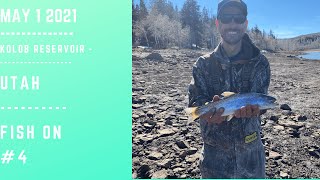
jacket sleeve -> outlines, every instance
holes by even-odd
[[[263,57],[260,63],[261,63],[261,68],[257,69],[256,72],[255,78],[254,85],[252,89],[252,92],[262,93],[264,94],[268,94],[268,90],[270,83],[271,74],[270,65],[266,57],[263,56]],[[262,110],[260,114],[260,115],[265,113],[268,111],[266,110]]]
[[[209,96],[207,88],[205,72],[206,71],[205,64],[205,59],[202,57],[201,56],[193,66],[192,73],[192,79],[188,89],[189,102],[188,107],[199,106],[203,105],[206,102],[213,100],[211,99],[213,98]]]
[[[252,92],[254,92],[268,94],[268,90],[270,83],[270,78],[271,74],[270,65],[266,57],[263,56],[262,60],[261,61],[259,66],[260,66],[256,71],[254,80]]]

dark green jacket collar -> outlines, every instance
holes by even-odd
[[[261,55],[260,51],[253,43],[249,37],[248,34],[245,33],[245,34],[242,40],[242,45],[240,53],[239,60],[254,61],[258,60]],[[220,42],[212,54],[212,55],[220,61],[220,63],[225,64],[229,64],[230,62],[229,58],[227,57],[225,52]]]

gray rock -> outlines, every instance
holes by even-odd
[[[175,127],[179,127],[184,126],[180,123],[173,123],[172,126]]]
[[[165,104],[166,104],[174,99],[168,96],[163,96],[165,97],[161,97],[159,100],[159,101],[164,103]]]
[[[184,111],[185,108],[181,106],[176,106],[175,111],[176,112],[180,112]]]
[[[151,60],[162,61],[163,59],[163,57],[158,53],[152,53],[150,54],[145,58]]]
[[[174,169],[173,170],[174,173],[178,173],[185,170],[186,169],[182,168],[179,167]]]
[[[135,139],[135,140],[139,142],[136,143],[142,144],[146,142],[148,143],[152,142],[155,138],[155,137],[154,135],[146,134],[148,135],[144,134],[139,134],[141,135],[137,135]]]
[[[135,55],[134,55],[132,55],[132,61],[136,61],[141,59],[137,56]]]
[[[187,151],[187,155],[191,155],[196,153],[198,151],[197,148],[189,148]]]
[[[150,118],[155,116],[156,113],[155,110],[151,109],[146,113],[149,118],[150,116]]]
[[[191,163],[195,163],[199,158],[199,154],[195,154],[195,155],[190,156],[186,158],[186,162]]]
[[[274,130],[280,131],[286,129],[282,126],[278,125],[274,126],[273,125]]]
[[[186,121],[188,120],[188,117],[186,116],[179,116],[179,120]]]
[[[137,176],[141,178],[149,178],[150,176],[150,166],[148,165],[143,165],[141,166],[140,166],[137,172]]]
[[[141,104],[145,102],[146,101],[144,101],[140,99],[132,98],[132,104]]]
[[[163,156],[163,154],[158,152],[152,152],[152,153],[148,155],[148,159],[153,160],[158,160],[162,158]]]
[[[168,175],[167,170],[159,170],[161,171],[157,171],[153,173],[151,178],[154,179],[163,179],[168,178]]]
[[[289,133],[290,137],[295,138],[300,138],[300,132],[296,129],[290,128],[288,131],[288,135]]]
[[[283,178],[288,178],[289,174],[288,176],[288,173],[280,171],[280,177]]]
[[[288,104],[281,104],[280,109],[284,110],[288,110],[291,111],[292,110]]]
[[[141,162],[139,158],[135,157],[133,158],[132,159],[132,163],[135,167],[136,166],[140,165]]]
[[[142,87],[132,87],[132,91],[143,91],[146,90]]]
[[[283,121],[279,121],[278,124],[283,126],[288,127],[295,129],[298,129],[304,126],[304,123],[302,122],[296,122],[288,120],[281,120]]]
[[[163,137],[172,135],[176,133],[176,131],[172,129],[164,129],[162,130],[158,130],[159,136],[159,137]]]
[[[169,110],[169,107],[165,105],[162,106],[161,107],[160,105],[159,110],[166,111],[168,108]]]
[[[144,123],[143,126],[148,129],[153,129],[151,128],[155,127],[147,123]]]
[[[179,177],[182,179],[184,179],[188,177],[186,176],[188,175],[184,174]]]
[[[140,98],[139,96],[139,101],[143,103],[147,100],[147,97],[145,96],[141,96]]]
[[[301,121],[306,121],[307,119],[307,117],[303,115],[299,115],[301,116],[298,116],[298,120]]]
[[[157,165],[161,167],[168,168],[166,169],[170,168],[173,161],[172,159],[165,159],[159,162],[157,162]]]
[[[153,96],[152,97],[151,96],[149,100],[151,104],[155,104],[158,103],[158,98]]]
[[[187,151],[183,151],[179,153],[179,157],[182,159],[185,159],[187,155]]]
[[[140,116],[137,114],[132,114],[132,118],[134,119],[138,119]]]
[[[288,116],[293,115],[293,112],[289,110],[283,110],[282,113],[283,115]]]
[[[171,120],[167,119],[165,122],[165,125],[173,125],[173,122]]]
[[[188,143],[184,141],[179,141],[181,140],[177,141],[176,142],[177,146],[181,149],[189,148],[188,147]]]
[[[318,158],[320,158],[320,154],[319,150],[313,148],[309,148],[311,149],[308,149],[308,153],[312,156]]]
[[[171,120],[176,119],[176,115],[174,114],[169,113],[171,114],[166,114],[164,118],[166,120]]]
[[[282,156],[282,155],[278,153],[273,151],[269,151],[269,159],[273,159],[277,160],[281,158]]]
[[[280,116],[272,116],[271,115],[270,120],[274,121],[278,121],[279,117]]]
[[[132,109],[137,109],[143,107],[143,105],[139,104],[132,104]]]
[[[181,134],[184,135],[188,133],[190,131],[186,128],[181,128]]]

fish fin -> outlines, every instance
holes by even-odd
[[[198,115],[197,112],[198,107],[189,107],[191,108],[186,108],[185,111],[189,118],[188,119],[187,125],[188,124],[189,124],[193,121],[199,117],[199,113]]]
[[[228,115],[226,119],[228,121],[229,121],[235,116],[233,115]]]
[[[227,92],[223,92],[221,95],[225,97],[229,97],[233,95],[235,95],[235,93],[234,92],[230,92],[226,91]]]

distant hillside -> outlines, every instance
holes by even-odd
[[[315,33],[304,35],[298,36],[293,38],[283,39],[278,39],[278,44],[280,48],[280,49],[285,50],[293,51],[294,50],[303,50],[316,49],[320,49],[320,31],[319,33]]]

